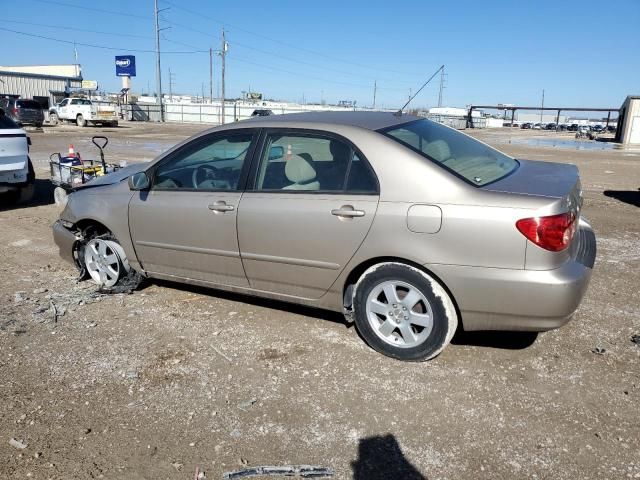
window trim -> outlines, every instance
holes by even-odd
[[[149,192],[189,192],[218,193],[240,192],[244,191],[250,168],[253,163],[253,159],[260,134],[259,129],[253,128],[244,128],[240,129],[230,129],[204,134],[184,144],[164,157],[149,168],[145,173],[151,178]],[[197,189],[192,187],[166,188],[158,188],[155,184],[157,179],[156,175],[158,168],[174,160],[176,156],[183,154],[185,150],[202,144],[209,143],[212,138],[244,135],[249,133],[252,137],[241,170],[237,185],[235,189]]]
[[[445,170],[466,183],[476,188],[483,188],[508,177],[515,173],[520,167],[520,162],[516,159],[496,149],[495,148],[468,135],[472,139],[497,151],[503,155],[507,156],[515,161],[517,165],[513,170],[503,176],[489,182],[479,185],[473,182],[449,167],[426,154],[422,151],[404,142],[398,138],[390,134],[389,131],[405,127],[409,125],[423,121],[433,122],[430,119],[422,118],[376,130],[379,133],[392,140],[399,145],[417,153],[439,167]],[[451,129],[463,135],[467,134],[458,131],[444,124],[437,124]]]
[[[339,195],[376,196],[380,196],[380,184],[376,173],[371,164],[359,148],[351,141],[347,138],[339,134],[325,130],[291,127],[271,127],[262,129],[252,163],[250,172],[247,180],[245,192],[250,193],[273,194],[287,195],[292,194],[297,195],[301,194],[324,195]],[[354,154],[358,156],[372,175],[375,182],[375,191],[365,192],[349,192],[346,188],[348,178],[351,168],[352,160],[350,161],[342,190],[286,190],[278,189],[264,190],[256,188],[258,173],[262,161],[266,153],[267,137],[274,133],[285,135],[290,134],[293,136],[313,135],[343,142],[351,148]]]

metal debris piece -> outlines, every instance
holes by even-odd
[[[246,411],[247,411],[247,409],[257,402],[257,398],[253,398],[249,400],[241,403],[236,406],[241,410]]]
[[[594,353],[599,355],[603,355],[606,353],[606,349],[602,347],[597,346],[591,350],[593,354]]]
[[[307,465],[290,465],[288,466],[260,466],[252,467],[232,472],[224,472],[223,479],[228,480],[260,476],[299,476],[305,478],[320,478],[333,476],[334,472],[331,468]]]
[[[640,345],[640,334],[635,334],[631,336],[631,340],[634,344],[639,345]]]
[[[218,349],[216,347],[212,347],[215,352],[226,360],[230,363],[234,363],[233,362],[228,356],[223,353]]]
[[[29,446],[25,443],[14,438],[12,438],[9,440],[9,444],[15,448],[23,450],[22,449],[28,448],[26,447]]]

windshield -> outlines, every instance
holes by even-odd
[[[1,113],[0,116],[0,129],[18,129],[20,128],[16,123],[3,113]]]
[[[475,185],[482,186],[502,178],[517,168],[518,162],[510,157],[469,136],[449,127],[425,119],[381,130],[387,135],[455,173]]]
[[[30,109],[42,109],[41,105],[37,102],[32,100],[18,100],[16,103],[17,107],[21,108]]]

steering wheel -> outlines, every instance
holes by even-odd
[[[197,189],[202,182],[209,179],[214,181],[219,178],[218,174],[219,170],[216,168],[209,165],[200,165],[193,170],[192,179],[193,187]]]

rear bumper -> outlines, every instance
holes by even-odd
[[[581,220],[578,232],[578,245],[571,259],[559,268],[545,271],[500,269],[460,266],[424,265],[442,279],[449,288],[457,302],[465,330],[498,330],[543,331],[560,327],[570,320],[583,298],[589,284],[596,255],[596,240],[590,225],[586,222]]]
[[[54,241],[58,247],[60,256],[65,260],[77,266],[77,262],[74,256],[75,245],[78,239],[74,233],[64,227],[60,219],[58,220],[52,225]]]

